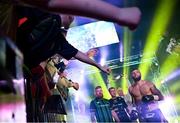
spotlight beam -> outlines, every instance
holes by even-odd
[[[154,51],[154,53],[156,52],[159,46],[160,42],[159,43],[162,34],[163,35],[168,25],[172,15],[174,9],[177,1],[167,0],[162,0],[157,8],[155,13],[156,13],[152,22],[152,23],[151,27],[149,31],[149,35],[147,37],[146,42],[147,42],[144,48],[143,54],[146,53]],[[140,70],[144,76],[143,80],[144,79],[145,79],[149,70],[151,63],[145,65],[141,64],[139,67]],[[144,58],[145,57],[142,57],[142,61]],[[152,53],[151,55],[153,56],[154,54]]]
[[[128,46],[131,46],[132,37],[132,33],[126,28],[124,28],[123,44],[124,46],[123,45],[124,49],[124,59],[128,59],[126,58],[130,56],[130,49],[132,49]],[[126,78],[124,77],[123,76],[122,83],[122,87],[121,87],[124,93],[126,94],[128,91],[128,83]],[[128,61],[124,61],[123,64],[123,75],[128,75],[129,73],[129,66],[126,66],[127,62],[130,62]]]

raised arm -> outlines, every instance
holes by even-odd
[[[110,4],[107,3],[100,0],[13,0],[15,1],[40,8],[50,11],[54,12],[58,12],[68,14],[83,16],[90,17],[103,20],[114,22],[118,23],[119,25],[126,26],[133,30],[134,29],[136,28],[139,23],[141,17],[141,13],[139,9],[136,7],[123,8],[119,8]]]
[[[94,61],[94,60],[91,59],[85,54],[80,51],[79,50],[75,56],[75,58],[83,62],[94,66],[98,68],[104,72],[108,74],[111,72],[110,68],[109,68],[106,66],[102,66]]]

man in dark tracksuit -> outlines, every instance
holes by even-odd
[[[131,122],[129,114],[128,106],[125,101],[123,97],[118,96],[117,98],[116,93],[116,89],[114,87],[110,87],[109,90],[109,92],[112,97],[109,101],[111,110],[113,110],[117,113],[118,117],[120,120],[120,122]]]

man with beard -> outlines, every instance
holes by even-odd
[[[99,122],[113,122],[113,118],[116,120],[114,121],[118,121],[119,123],[119,118],[118,118],[116,113],[114,113],[116,112],[112,110],[111,112],[110,108],[110,104],[108,100],[104,98],[103,97],[103,92],[101,86],[97,86],[96,88],[95,86],[95,96],[96,96],[94,100],[91,101],[90,106],[91,119],[92,123]]]
[[[141,74],[139,70],[133,70],[131,74],[132,78],[134,81],[134,82],[129,88],[129,93],[131,94],[133,102],[134,105],[135,103],[136,109],[137,109],[139,114],[139,118],[140,122],[167,122],[164,117],[158,106],[158,102],[156,102],[164,99],[164,98],[162,94],[156,87],[153,83],[143,80],[141,80]]]

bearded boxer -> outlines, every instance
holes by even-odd
[[[139,114],[139,118],[140,122],[167,122],[158,106],[158,101],[163,100],[164,98],[162,94],[156,87],[152,82],[144,81],[146,80],[141,80],[141,74],[139,70],[133,70],[131,74],[132,78],[134,81],[134,82],[129,88],[129,92],[131,95],[133,100],[133,104],[135,104],[136,108],[137,109]]]

